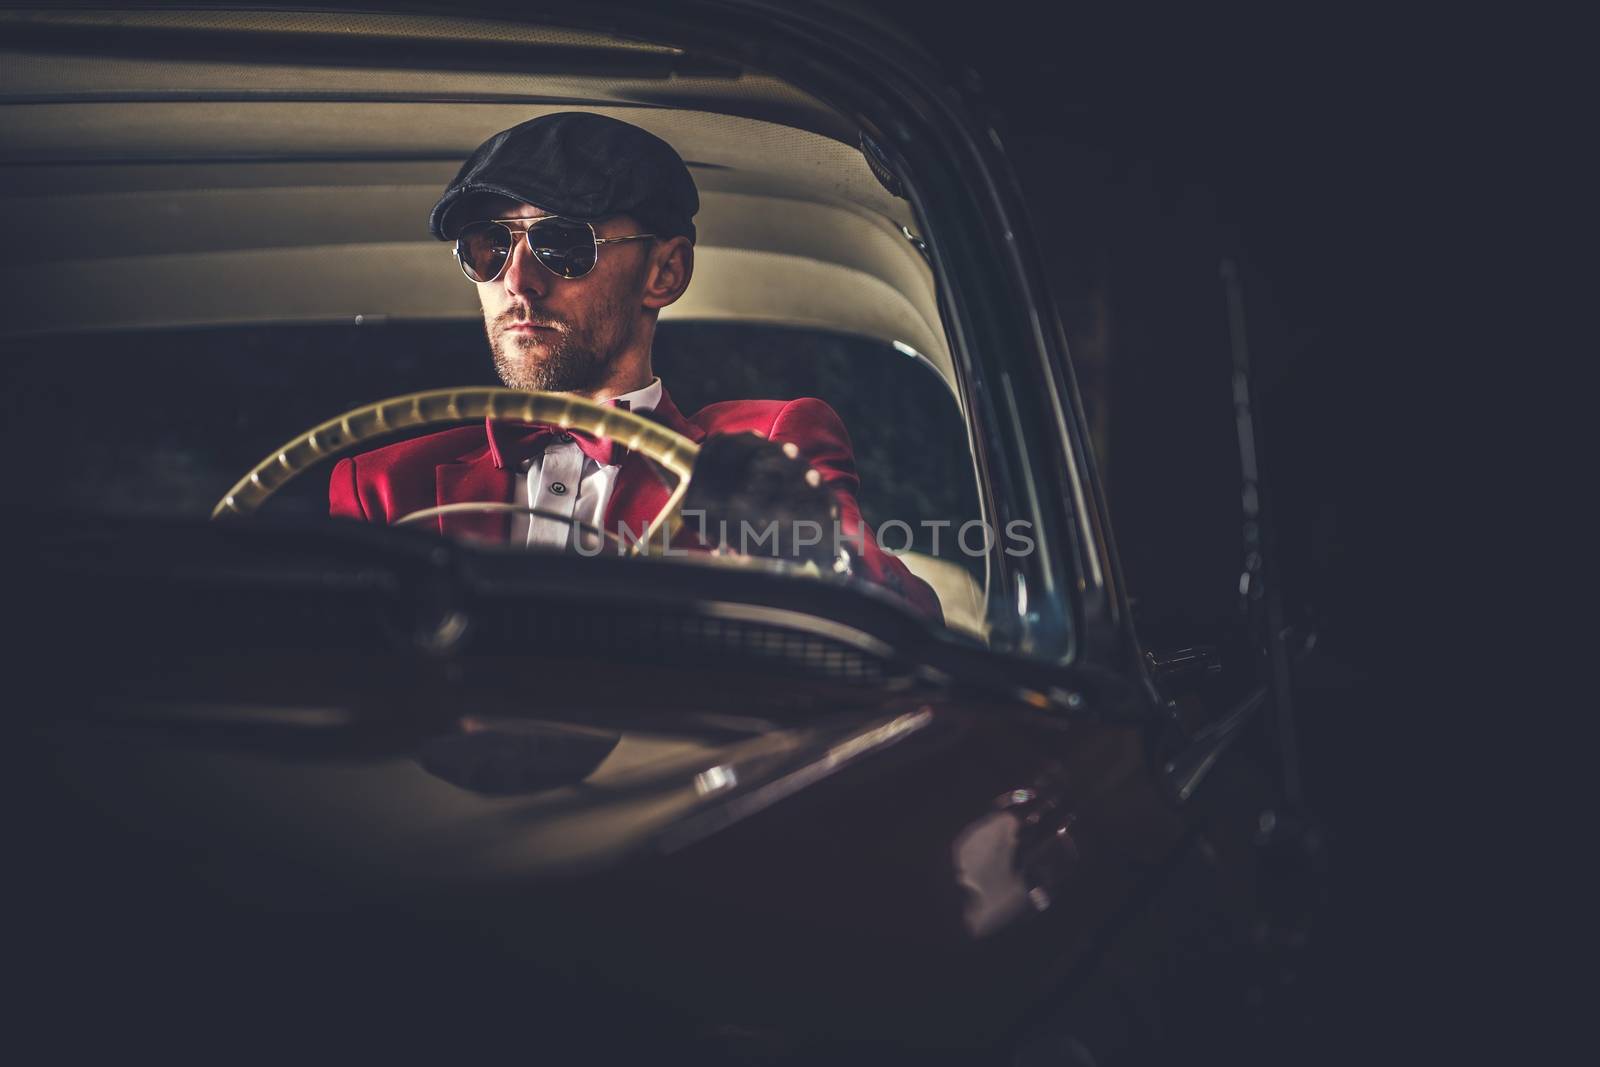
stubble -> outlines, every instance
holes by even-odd
[[[604,385],[628,340],[626,307],[621,300],[593,309],[586,323],[558,320],[534,310],[513,309],[492,320],[486,320],[486,331],[497,373],[507,387],[524,391],[592,392]],[[511,325],[526,321],[552,328],[528,333],[510,330]]]

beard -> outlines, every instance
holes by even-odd
[[[524,391],[593,392],[605,384],[631,333],[627,328],[626,308],[619,302],[594,309],[583,324],[558,319],[534,309],[514,309],[485,324],[497,374],[507,387]],[[532,322],[552,329],[526,333],[510,332],[510,326],[522,322]]]

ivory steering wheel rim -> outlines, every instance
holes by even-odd
[[[318,462],[368,441],[401,430],[488,418],[553,425],[609,439],[658,463],[676,477],[676,484],[661,510],[652,518],[635,550],[642,546],[648,551],[664,526],[669,538],[681,522],[681,509],[699,448],[695,442],[671,429],[632,412],[563,393],[513,390],[501,387],[464,387],[404,394],[359,407],[324,422],[290,440],[254,466],[226,493],[213,510],[212,520],[250,516],[291,479]]]

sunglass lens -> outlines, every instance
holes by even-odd
[[[480,222],[469,224],[462,229],[457,241],[457,254],[463,270],[471,280],[479,283],[490,281],[499,276],[510,253],[513,234],[507,227],[499,223]]]
[[[550,216],[530,225],[528,233],[529,242],[535,256],[550,270],[564,278],[582,277],[593,269],[596,259],[596,247],[592,230],[587,224]]]

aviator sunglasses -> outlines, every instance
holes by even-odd
[[[591,223],[554,216],[543,216],[530,219],[499,219],[470,222],[463,227],[456,241],[454,253],[463,272],[471,281],[478,283],[492,282],[500,277],[510,259],[517,229],[525,233],[530,252],[539,263],[557,276],[568,279],[582,278],[594,269],[599,245],[655,237],[653,233],[601,238],[597,236]]]

